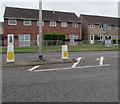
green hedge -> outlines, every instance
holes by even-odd
[[[44,40],[64,40],[65,38],[65,34],[57,33],[45,33],[44,36]]]

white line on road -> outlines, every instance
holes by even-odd
[[[41,66],[34,66],[33,68],[29,69],[28,70],[28,71],[32,71],[38,68],[39,67]]]
[[[74,67],[64,68],[53,69],[49,69],[39,70],[34,70],[34,72],[40,72],[51,71],[64,70],[75,69],[84,68],[88,68],[97,67],[101,67],[110,66],[110,64],[106,64],[104,65],[100,65],[90,66],[86,66],[76,67],[72,68]]]
[[[104,57],[102,55],[101,57],[96,59],[96,60],[100,60],[100,61],[99,65],[103,65],[104,59]]]
[[[72,68],[75,68],[78,63],[79,63],[82,58],[83,57],[79,57],[77,60],[77,62],[72,65]]]

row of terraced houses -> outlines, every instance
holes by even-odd
[[[110,40],[114,39],[118,40],[118,27],[119,29],[118,22],[118,18],[108,17],[101,16],[85,15],[82,14],[78,17],[75,13],[67,12],[56,11],[42,10],[42,34],[49,33],[56,33],[65,34],[65,39],[70,41],[70,45],[78,45],[76,41],[75,43],[75,40],[80,41],[86,41],[90,43],[90,44],[94,44],[97,41],[103,41],[107,39],[111,39]],[[2,45],[5,46],[7,45],[7,36],[10,34],[14,35],[15,45],[16,46],[37,46],[39,37],[38,33],[39,27],[39,10],[30,9],[20,8],[10,7],[6,7],[4,15],[4,19],[3,28],[4,32],[1,37],[2,37]],[[43,36],[43,41],[44,39],[44,34]]]

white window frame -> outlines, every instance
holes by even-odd
[[[19,41],[28,41],[29,43],[29,45],[20,45],[19,43],[19,46],[30,46],[30,34],[19,34],[19,36],[22,35],[24,36],[24,40],[20,40],[20,39],[19,37]],[[25,40],[25,35],[29,35],[29,40]]]
[[[109,24],[108,29],[111,29],[111,26]]]
[[[17,25],[17,20],[16,19],[8,19],[8,25]],[[14,20],[15,24],[12,24],[9,22],[13,21]]]
[[[78,35],[76,34],[70,34],[69,37],[70,41],[70,45],[77,45],[77,42],[74,41],[74,39],[78,39]]]
[[[50,26],[52,27],[56,27],[57,25],[56,21],[50,21]]]
[[[26,20],[26,18],[23,22],[24,25],[27,26],[31,26],[31,21],[32,20]],[[27,21],[29,21],[30,23],[28,24],[24,23]]]
[[[72,27],[78,27],[78,23],[77,22],[73,22],[72,25]]]
[[[116,30],[118,30],[118,26],[116,25],[114,26]]]
[[[37,21],[37,26],[39,26],[39,21]],[[44,21],[42,21],[42,26],[44,26]]]
[[[96,28],[96,26],[95,25],[91,25],[88,27],[92,28]]]
[[[67,27],[68,23],[67,25],[67,22],[61,22],[61,27]]]

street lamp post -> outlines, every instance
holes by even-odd
[[[39,3],[39,58],[41,61],[43,57],[42,56],[42,0],[40,0]]]

